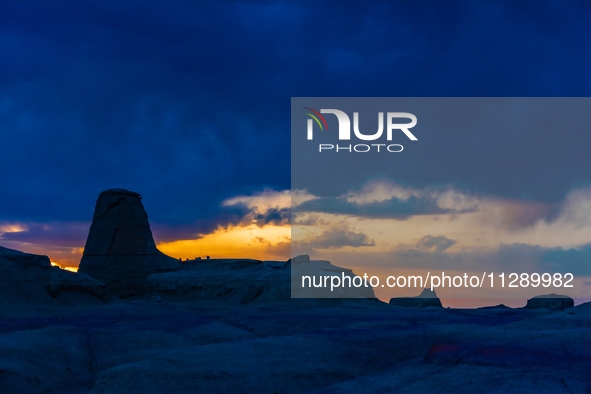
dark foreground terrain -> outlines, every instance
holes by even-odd
[[[511,309],[462,310],[446,309],[416,309],[396,307],[373,301],[312,301],[288,300],[284,302],[234,306],[211,302],[174,302],[143,299],[80,307],[72,306],[46,307],[27,310],[4,305],[0,325],[0,393],[149,393],[242,392],[273,393],[306,392],[330,393],[353,392],[408,393],[446,393],[450,392],[491,393],[524,392],[549,393],[583,393],[591,391],[591,305],[582,305],[562,311]]]
[[[591,393],[591,304],[574,307],[569,297],[531,299],[526,309],[492,308],[476,310],[443,309],[435,294],[424,292],[421,298],[390,301],[396,306],[377,301],[371,290],[353,295],[359,299],[291,299],[292,272],[355,276],[353,272],[324,261],[314,261],[305,255],[283,262],[265,262],[251,259],[178,261],[161,253],[156,247],[139,194],[121,189],[111,189],[100,194],[78,274],[52,266],[49,258],[0,247],[0,393],[231,393],[513,393]]]

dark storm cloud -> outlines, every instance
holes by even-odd
[[[289,225],[291,220],[291,208],[286,208],[272,207],[262,210],[255,206],[248,206],[242,202],[238,202],[231,204],[223,204],[227,211],[233,211],[236,215],[223,221],[224,223],[233,224],[239,224],[247,226],[253,224],[262,227],[268,225],[273,225],[280,226]]]
[[[187,238],[240,220],[240,214],[220,205],[224,199],[268,188],[278,190],[289,189],[289,104],[291,96],[575,96],[590,95],[588,40],[589,5],[584,2],[564,4],[529,2],[359,2],[199,2],[33,1],[4,1],[0,7],[0,121],[2,169],[0,173],[0,220],[29,222],[90,221],[96,197],[103,189],[121,187],[140,192],[155,229],[165,238]],[[480,173],[463,160],[444,166],[408,166],[399,182],[422,184],[453,174],[450,180],[462,187],[516,197],[535,194],[540,200],[557,201],[571,187],[587,180],[587,140],[567,149],[541,131],[539,140],[516,137],[514,153],[535,149],[553,154],[549,162],[544,154],[506,173],[501,160],[491,162],[490,173]],[[449,158],[451,146],[441,139],[427,151],[434,163]],[[556,174],[559,181],[549,182],[536,174]],[[520,179],[534,173],[527,185]]]
[[[30,4],[16,3],[3,6],[0,40],[8,52],[1,79],[0,101],[5,169],[0,176],[6,189],[0,198],[0,215],[6,220],[90,220],[96,197],[101,190],[112,187],[123,187],[140,192],[151,219],[156,225],[176,225],[189,237],[236,221],[236,217],[220,204],[223,199],[270,186],[277,189],[288,189],[289,131],[277,121],[278,107],[269,106],[269,95],[257,94],[268,85],[271,69],[277,66],[270,51],[262,50],[253,53],[249,47],[266,34],[266,28],[249,25],[248,12],[272,21],[272,6],[235,4],[225,12],[211,3],[196,8],[188,3],[177,3],[181,8],[144,4],[124,5],[113,3],[39,2]],[[257,98],[254,109],[252,95],[256,93]],[[284,147],[270,151],[269,146]],[[243,29],[247,34],[236,34]]]
[[[291,216],[291,212],[290,208],[272,208],[263,213],[255,213],[254,216],[255,223],[260,227],[271,224],[274,225],[286,225],[290,223]]]
[[[457,213],[467,212],[450,209],[446,209],[439,207],[436,199],[428,197],[420,197],[412,196],[407,199],[392,198],[384,201],[365,203],[360,203],[352,201],[348,201],[346,197],[323,197],[306,201],[294,208],[299,212],[312,212],[347,215],[368,218],[385,218],[404,220],[415,215],[431,215]]]

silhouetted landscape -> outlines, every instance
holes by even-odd
[[[591,358],[586,350],[590,342],[591,304],[573,305],[571,298],[552,295],[530,300],[525,308],[511,309],[502,305],[477,309],[443,309],[435,293],[426,290],[419,298],[392,299],[389,304],[370,297],[363,299],[297,299],[290,296],[290,264],[314,264],[306,255],[285,262],[248,259],[204,259],[180,262],[157,251],[140,195],[123,189],[111,189],[100,194],[78,274],[52,266],[47,257],[0,248],[1,313],[0,334],[0,390],[7,393],[161,393],[227,392],[296,393],[379,392],[387,393],[444,392],[503,393],[516,390],[543,392],[588,392],[591,388],[588,372]]]
[[[430,0],[303,1],[297,0],[154,1],[2,0],[0,12],[0,394],[387,393],[591,393],[591,180],[589,166],[591,110],[591,3],[523,0],[442,1]]]

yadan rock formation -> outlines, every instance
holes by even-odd
[[[249,259],[210,259],[179,263],[179,261],[160,252],[155,245],[146,213],[139,194],[125,189],[111,189],[103,192],[99,195],[79,271],[105,283],[113,293],[121,297],[127,297],[148,295],[171,301],[185,301],[210,300],[241,303],[262,302],[288,300],[291,295],[289,286],[292,262],[266,262]],[[353,278],[355,274],[350,270],[341,268],[324,261],[311,261],[307,255],[293,258],[294,272],[318,276],[345,276]],[[361,289],[348,289],[329,293],[326,288],[308,290],[302,297],[376,298],[371,287],[366,286]]]
[[[148,216],[141,201],[141,196],[137,193],[123,189],[111,189],[102,192],[99,196],[96,205],[92,222],[79,268],[79,272],[87,274],[105,283],[116,294],[122,297],[140,295],[144,292],[146,280],[149,275],[173,270],[179,268],[179,262],[175,259],[164,254],[157,249],[152,234],[148,220]]]
[[[17,306],[28,305],[46,305],[56,303],[69,303],[73,302],[79,305],[110,299],[111,295],[103,283],[86,275],[67,271],[52,265],[47,256],[30,254],[6,248],[0,246],[0,299],[3,303]]]
[[[422,291],[420,295],[415,297],[402,297],[390,298],[389,305],[404,307],[417,308],[422,308],[431,307],[442,308],[442,304],[435,291],[427,288]]]
[[[110,190],[100,195],[81,270],[92,273],[123,292],[144,291],[132,301],[111,297],[106,284],[85,274],[66,271],[51,265],[49,258],[0,248],[0,394],[82,393],[97,394],[142,393],[249,392],[264,393],[350,393],[369,392],[392,393],[589,393],[591,386],[591,303],[574,306],[570,298],[553,294],[530,299],[526,308],[497,307],[480,309],[443,308],[436,294],[427,289],[418,297],[393,298],[389,305],[374,298],[372,289],[362,286],[352,292],[337,290],[336,296],[350,295],[359,299],[293,299],[290,277],[304,274],[319,277],[359,278],[350,270],[302,254],[286,262],[245,259],[213,259],[186,261],[179,265],[157,250],[138,194],[122,190]],[[323,295],[320,288],[313,288],[313,294]]]
[[[532,298],[528,300],[526,306],[523,308],[530,309],[536,309],[543,308],[555,310],[562,310],[574,307],[574,300],[568,296],[556,294],[552,293],[553,294],[541,295]]]

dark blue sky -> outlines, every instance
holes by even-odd
[[[265,189],[283,190],[290,188],[290,96],[591,96],[591,4],[585,2],[535,1],[432,1],[296,2],[92,1],[3,1],[0,8],[0,119],[2,168],[0,172],[0,222],[36,223],[90,221],[97,195],[106,188],[121,187],[142,193],[151,219],[164,239],[188,238],[240,219],[241,212],[219,206],[224,199]],[[550,187],[537,191],[540,200],[557,201],[587,172],[583,150],[575,155],[563,152],[574,171],[565,173],[564,190]],[[78,227],[55,226],[52,233],[31,224],[30,231],[17,234],[19,240],[60,239],[84,240],[86,233]],[[464,183],[469,186],[474,175],[466,174]]]

